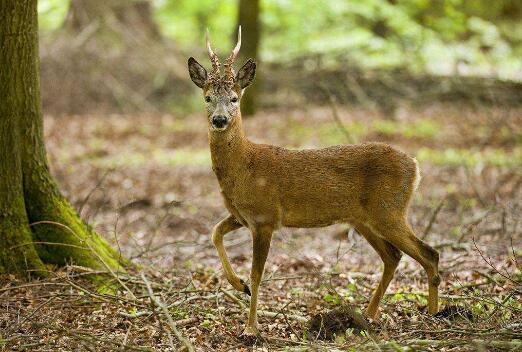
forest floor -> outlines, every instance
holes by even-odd
[[[454,105],[434,104],[420,108],[399,107],[393,119],[385,119],[379,112],[353,108],[311,107],[303,110],[265,110],[245,122],[246,134],[256,141],[294,148],[309,148],[349,142],[382,141],[396,146],[418,158],[423,178],[408,216],[417,235],[441,251],[441,304],[444,314],[436,318],[426,313],[427,282],[423,269],[405,255],[382,303],[380,319],[369,323],[369,330],[361,332],[351,326],[339,307],[349,306],[360,312],[365,308],[383,270],[379,257],[355,231],[343,224],[317,229],[281,229],[275,234],[260,293],[259,327],[263,338],[250,348],[240,336],[246,320],[247,295],[235,292],[227,282],[209,236],[212,227],[227,214],[210,164],[205,118],[201,113],[181,118],[169,115],[44,117],[48,152],[53,171],[62,189],[81,214],[103,236],[139,267],[126,273],[115,273],[125,285],[120,291],[95,289],[87,277],[93,273],[73,265],[52,272],[48,279],[23,282],[8,277],[0,280],[0,351],[165,351],[182,349],[177,332],[201,351],[253,350],[382,351],[509,351],[522,350],[522,224],[519,220],[522,208],[522,110],[480,109]],[[251,253],[249,231],[241,229],[225,237],[232,264],[242,278],[248,279]],[[323,312],[340,312],[326,331],[311,331],[309,319]],[[147,284],[167,311],[154,306]]]

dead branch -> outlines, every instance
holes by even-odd
[[[433,211],[428,223],[423,232],[422,239],[426,239],[437,217],[437,216],[445,204],[446,199],[444,197],[438,204]]]
[[[168,310],[167,306],[165,305],[155,296],[150,284],[142,271],[141,277],[146,286],[148,294],[151,300],[155,305],[161,309],[167,320],[168,324],[178,340],[186,347],[188,351],[193,352],[194,348],[189,340],[183,337],[179,330],[178,330],[174,321]]]

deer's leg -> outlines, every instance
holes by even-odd
[[[370,318],[376,319],[378,311],[379,304],[389,285],[389,284],[393,277],[402,255],[401,251],[390,243],[382,239],[369,228],[363,225],[357,225],[356,230],[364,237],[380,256],[384,264],[383,274],[378,286],[374,292],[366,311],[366,315]]]
[[[405,220],[401,219],[397,221],[385,221],[376,226],[381,236],[405,253],[421,264],[427,274],[429,290],[428,303],[428,310],[430,314],[434,314],[438,312],[438,287],[440,283],[440,277],[438,271],[439,254],[436,250],[416,237],[411,227],[407,224]]]
[[[260,226],[252,229],[253,257],[250,279],[251,279],[251,291],[252,293],[250,303],[250,307],[247,325],[244,332],[245,335],[256,335],[258,331],[257,328],[257,303],[259,286],[263,275],[265,263],[269,252],[273,229],[269,226]]]
[[[224,219],[215,226],[212,233],[212,240],[216,248],[222,264],[226,277],[229,282],[236,290],[250,294],[248,287],[244,282],[244,281],[240,279],[232,268],[227,254],[223,244],[223,239],[224,235],[230,232],[242,227],[242,226],[233,216],[229,215],[228,217]]]

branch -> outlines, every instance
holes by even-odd
[[[179,330],[177,328],[175,323],[166,306],[155,296],[151,287],[150,283],[142,272],[141,277],[147,288],[148,294],[151,300],[156,306],[162,310],[164,314],[167,319],[168,324],[178,340],[186,347],[189,352],[194,352],[194,348],[189,340],[183,337]]]
[[[434,210],[426,227],[421,238],[422,239],[424,240],[428,235],[437,217],[437,216],[445,204],[445,198],[442,200],[441,200]]]

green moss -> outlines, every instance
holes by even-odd
[[[39,192],[28,195],[30,204],[27,208],[32,225],[33,236],[36,242],[45,242],[36,246],[40,258],[47,263],[62,265],[69,263],[101,270],[114,269],[123,269],[123,265],[127,264],[123,258],[101,237],[82,221],[68,202],[61,196],[52,192]]]
[[[0,217],[0,237],[3,241],[0,241],[0,273],[7,273],[14,274],[21,277],[27,277],[28,275],[41,276],[46,276],[45,266],[40,259],[32,242],[31,233],[26,220],[25,212],[14,212],[8,217],[4,216]]]

